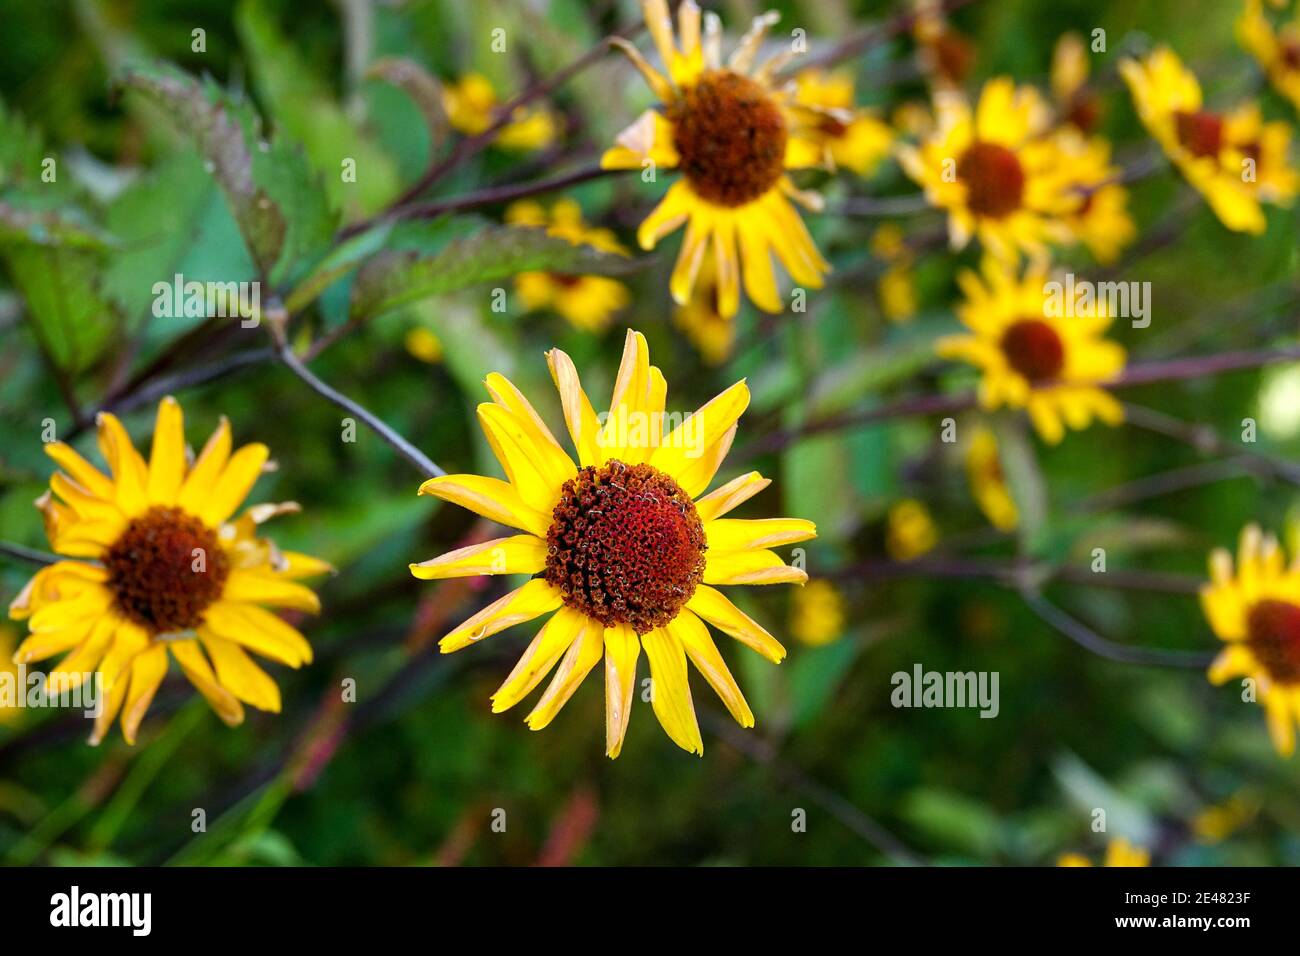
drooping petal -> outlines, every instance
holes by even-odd
[[[737,608],[725,595],[713,588],[703,584],[698,586],[686,607],[723,632],[736,639],[775,663],[779,663],[787,655],[784,647],[760,625]]]
[[[439,643],[442,653],[452,653],[509,627],[531,620],[560,606],[562,599],[560,591],[542,579],[535,578],[489,605],[442,638]]]
[[[667,630],[680,642],[691,661],[718,695],[734,718],[741,726],[746,728],[754,726],[754,716],[739,687],[722,657],[703,622],[691,610],[683,609],[667,626]]]
[[[535,688],[551,670],[574,642],[587,624],[587,618],[579,612],[563,606],[543,626],[518,661],[509,675],[491,698],[493,713],[500,713],[512,707]]]
[[[530,506],[511,484],[496,478],[475,475],[461,474],[429,479],[420,486],[419,494],[432,495],[466,508],[482,516],[507,526],[516,528],[544,537],[552,523],[549,514]]]
[[[121,718],[123,737],[130,746],[135,744],[139,727],[158,688],[166,675],[168,658],[166,647],[161,643],[156,643],[135,656],[132,661],[130,686],[125,699]]]
[[[408,565],[414,577],[427,580],[484,575],[513,574],[534,574],[545,569],[547,548],[546,541],[534,535],[526,534],[505,538],[499,538],[461,548],[424,562]]]
[[[635,671],[641,645],[635,632],[629,625],[622,624],[604,629],[607,756],[613,759],[619,755],[626,734],[635,687]]]
[[[706,556],[706,563],[703,580],[709,585],[749,585],[791,583],[804,583],[807,579],[807,573],[801,569],[786,565],[778,555],[768,550],[755,550],[732,552],[710,550]]]
[[[604,632],[598,622],[588,619],[568,649],[556,670],[550,683],[535,707],[525,721],[531,730],[538,731],[546,727],[573,694],[582,681],[601,659],[604,648],[603,637]]]
[[[666,733],[682,749],[703,756],[703,744],[690,693],[685,651],[680,641],[667,629],[659,628],[644,634],[641,639],[650,666],[652,683],[652,707]]]
[[[235,695],[220,684],[197,640],[173,641],[170,646],[173,655],[191,683],[205,698],[222,721],[229,726],[236,726],[243,722],[244,714],[242,705]],[[204,635],[204,641],[221,640],[210,635]]]

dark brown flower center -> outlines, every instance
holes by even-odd
[[[957,176],[967,187],[969,208],[978,215],[1000,219],[1021,208],[1025,183],[1025,175],[1019,160],[1011,150],[997,144],[985,142],[974,142],[960,157],[957,164]]]
[[[1000,344],[1005,357],[1012,368],[1034,384],[1057,379],[1063,369],[1065,356],[1064,344],[1060,336],[1050,324],[1040,319],[1027,318],[1019,320],[1008,327],[1003,334]]]
[[[1280,683],[1292,684],[1300,682],[1300,607],[1285,601],[1266,599],[1255,604],[1249,612],[1247,623],[1248,635],[1246,641],[1250,649],[1271,678]]]
[[[1223,139],[1223,121],[1218,115],[1205,111],[1190,112],[1179,111],[1174,114],[1179,142],[1196,157],[1216,157],[1220,151]]]
[[[229,571],[229,562],[213,531],[196,518],[176,508],[154,507],[132,521],[103,557],[118,612],[154,635],[198,627],[205,611],[220,596]]]
[[[1300,70],[1300,40],[1292,39],[1287,39],[1281,43],[1279,52],[1280,58],[1288,70]]]
[[[975,52],[974,45],[961,34],[951,29],[947,29],[930,43],[930,47],[936,68],[945,79],[956,85],[962,84],[968,75],[974,62]]]
[[[598,469],[589,465],[564,484],[547,537],[548,551],[543,578],[562,592],[565,604],[606,625],[630,624],[639,635],[669,623],[692,596],[704,573],[706,542],[702,524],[691,498],[672,478],[647,464],[628,465],[613,459]]]
[[[674,144],[680,158],[680,168],[695,192],[706,201],[729,207],[741,206],[758,198],[775,185],[783,173],[788,130],[780,109],[763,87],[749,78],[727,70],[705,72],[665,111],[673,129]]]
[[[1101,114],[1100,102],[1096,96],[1085,90],[1081,90],[1072,97],[1065,118],[1067,122],[1083,133],[1087,134],[1092,132],[1097,125]]]

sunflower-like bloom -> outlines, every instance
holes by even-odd
[[[814,113],[794,103],[792,89],[774,85],[774,74],[788,57],[783,53],[755,68],[754,62],[767,29],[778,19],[774,12],[758,17],[724,66],[721,60],[721,26],[716,14],[703,15],[694,0],[684,0],[679,9],[678,38],[674,37],[666,0],[642,0],[644,17],[667,75],[654,67],[629,43],[616,41],[640,71],[663,106],[643,113],[601,158],[607,169],[679,169],[682,175],[637,230],[641,248],[651,250],[659,240],[686,223],[685,237],[670,280],[670,294],[680,306],[688,302],[704,257],[711,252],[717,273],[719,314],[730,319],[738,310],[741,283],[755,305],[767,312],[781,312],[782,304],[771,259],[774,253],[796,284],[819,289],[830,267],[818,251],[791,200],[818,211],[821,197],[796,189],[785,170],[818,165],[825,153],[815,137]]]
[[[1123,837],[1116,837],[1108,843],[1103,862],[1103,867],[1118,867],[1141,868],[1150,866],[1150,852],[1143,848],[1135,846]],[[1092,867],[1092,861],[1087,857],[1078,853],[1068,853],[1059,856],[1057,866],[1062,867]]]
[[[845,622],[844,600],[838,590],[828,581],[818,579],[811,582],[794,592],[790,617],[790,630],[796,639],[809,646],[822,646],[836,641],[843,635]]]
[[[419,492],[448,500],[524,533],[473,545],[410,567],[416,578],[435,579],[493,574],[528,574],[534,577],[455,628],[439,641],[443,653],[455,652],[504,629],[553,612],[491,701],[494,713],[513,707],[554,669],[554,677],[525,722],[535,731],[547,726],[590,671],[604,658],[607,755],[616,758],[622,747],[632,705],[638,656],[644,647],[653,682],[653,709],[669,737],[685,750],[702,753],[703,745],[688,686],[687,659],[698,669],[742,727],[753,726],[753,715],[704,625],[706,621],[776,663],[785,656],[780,643],[716,589],[718,585],[804,583],[808,577],[769,549],[815,537],[815,525],[800,519],[732,519],[723,516],[770,484],[753,471],[704,494],[729,448],[750,394],[744,381],[736,383],[665,434],[665,379],[650,362],[644,336],[629,330],[607,418],[600,422],[567,355],[556,349],[546,354],[578,460],[567,455],[527,399],[503,376],[491,373],[485,383],[493,401],[478,406],[478,418],[508,480],[472,475],[443,476],[424,482]]]
[[[918,147],[900,146],[898,156],[905,172],[923,188],[930,203],[947,211],[951,245],[959,250],[976,236],[988,252],[1007,260],[1022,251],[1038,259],[1047,258],[1046,241],[1068,243],[1074,238],[1064,217],[1080,205],[1071,158],[1062,151],[1055,137],[1048,135],[1053,115],[1039,93],[1030,87],[1017,88],[1009,78],[996,78],[985,84],[975,110],[959,93],[936,96],[936,129]]]
[[[60,560],[38,571],[10,605],[10,617],[27,620],[30,632],[13,657],[22,665],[70,652],[48,676],[48,687],[72,689],[89,673],[98,672],[105,700],[90,741],[100,743],[120,712],[123,737],[133,745],[143,717],[168,670],[169,654],[227,725],[243,721],[243,704],[278,713],[281,697],[276,683],[249,657],[248,651],[294,668],[311,661],[313,652],[302,634],[262,605],[318,613],[319,598],[297,580],[331,570],[327,564],[304,554],[280,550],[255,534],[259,524],[277,515],[298,511],[297,503],[253,505],[231,520],[268,461],[267,446],[252,443],[232,452],[231,429],[224,418],[197,458],[188,462],[180,404],[168,396],[159,405],[149,461],[144,460],[115,416],[102,412],[98,419],[98,446],[111,471],[107,476],[65,443],[53,442],[44,448],[61,469],[51,476],[50,489],[38,500],[51,548],[59,554],[87,560]]]
[[[853,77],[850,71],[803,70],[796,78],[796,102],[814,113],[814,122],[808,135],[824,150],[823,164],[829,168],[843,167],[862,177],[870,176],[882,160],[891,154],[894,138],[892,128],[869,111],[855,106]]]
[[[1259,0],[1247,0],[1242,14],[1236,24],[1236,32],[1239,42],[1257,61],[1266,73],[1275,90],[1290,101],[1296,109],[1300,111],[1300,16],[1275,29],[1266,15]]]
[[[1009,488],[1002,465],[997,438],[992,430],[986,426],[977,426],[974,431],[966,451],[965,462],[968,482],[973,496],[980,509],[994,527],[1001,531],[1010,532],[1018,526],[1019,514],[1017,506]]]
[[[442,105],[448,121],[453,128],[468,135],[477,135],[487,130],[493,121],[499,102],[497,94],[488,78],[478,73],[468,73],[456,81],[444,85],[442,91]],[[555,116],[547,109],[521,107],[512,114],[510,121],[497,132],[493,139],[494,145],[507,150],[530,151],[544,148],[556,140],[559,130],[559,124]]]
[[[1216,549],[1209,558],[1210,581],[1200,589],[1201,604],[1214,633],[1227,644],[1208,670],[1209,681],[1218,685],[1238,676],[1255,680],[1258,701],[1264,706],[1270,735],[1278,753],[1289,757],[1295,750],[1295,726],[1300,716],[1300,562],[1287,563],[1282,548],[1273,536],[1265,536],[1257,525],[1249,525],[1241,533],[1235,570],[1231,554],[1225,549]]]
[[[935,344],[940,357],[964,360],[981,369],[980,403],[987,411],[1001,407],[1025,408],[1042,439],[1056,445],[1064,436],[1066,426],[1080,431],[1090,424],[1094,415],[1110,426],[1123,422],[1123,407],[1098,385],[1121,371],[1126,360],[1123,347],[1102,337],[1112,320],[1103,307],[1084,308],[1054,307],[1046,286],[1047,272],[1031,265],[1020,279],[1015,268],[988,257],[983,264],[984,279],[969,269],[958,276],[966,300],[958,308],[958,317],[971,334],[944,337]]]
[[[631,294],[624,284],[608,277],[591,275],[573,275],[545,272],[523,272],[515,278],[516,290],[528,310],[553,309],[577,328],[593,332],[603,331],[617,311],[631,303]],[[524,200],[511,205],[506,212],[506,221],[515,225],[543,228],[550,234],[565,239],[575,245],[588,245],[602,251],[625,255],[629,252],[608,229],[590,227],[584,223],[580,207],[572,198],[556,201],[549,212],[533,200]]]
[[[1296,180],[1286,158],[1290,132],[1285,122],[1263,123],[1256,106],[1249,103],[1229,115],[1204,109],[1200,82],[1170,49],[1161,46],[1143,61],[1125,60],[1119,70],[1129,86],[1139,118],[1180,172],[1205,198],[1220,221],[1229,229],[1260,235],[1267,226],[1260,202],[1288,205],[1296,192]]]

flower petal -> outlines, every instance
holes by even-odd
[[[540,511],[525,502],[514,486],[500,479],[476,475],[463,474],[444,476],[427,480],[420,486],[419,494],[428,494],[459,505],[496,522],[544,537],[552,523],[548,512]]]
[[[500,713],[512,707],[536,687],[573,643],[587,624],[587,617],[569,607],[561,607],[540,630],[518,661],[509,675],[491,698],[493,713]]]
[[[771,480],[763,477],[755,470],[736,478],[696,501],[696,508],[702,522],[708,523],[729,512],[770,485]]]
[[[219,683],[238,699],[261,710],[276,713],[281,710],[281,698],[278,686],[257,664],[253,662],[239,645],[209,633],[203,636],[203,643],[211,658]]]
[[[426,580],[500,574],[534,574],[545,569],[547,549],[546,541],[534,535],[526,534],[505,538],[499,538],[460,548],[424,562],[408,565],[414,577]]]
[[[160,403],[157,412],[148,472],[146,494],[151,505],[174,506],[185,475],[186,465],[182,407],[170,396],[165,396]]]
[[[154,643],[152,646],[136,655],[131,662],[131,681],[123,706],[121,721],[123,737],[130,746],[135,744],[139,727],[158,688],[166,675],[168,659],[166,647],[163,643]]]
[[[743,727],[754,727],[754,717],[737,683],[728,668],[703,622],[690,610],[683,609],[667,626],[667,631],[680,642],[691,661],[718,695],[734,718]]]
[[[198,516],[211,527],[217,527],[231,517],[246,498],[260,474],[269,456],[268,447],[260,443],[251,443],[242,447],[232,455],[212,488],[208,497],[200,506]]]
[[[559,607],[562,601],[561,592],[541,578],[535,578],[489,605],[442,638],[439,643],[442,653],[451,653],[507,628],[532,619]]]
[[[790,583],[804,583],[807,579],[806,572],[798,568],[787,566],[779,556],[769,550],[756,550],[732,552],[722,552],[711,549],[707,554],[703,582],[712,585],[747,585]]]
[[[713,588],[703,584],[698,586],[686,607],[720,630],[776,663],[780,662],[786,655],[784,647],[760,625],[737,608],[725,595]]]
[[[805,519],[785,518],[751,520],[741,519],[718,519],[705,523],[704,528],[709,548],[721,551],[739,551],[774,547],[806,540],[816,537],[816,527],[814,523]]]
[[[173,641],[169,648],[191,684],[203,695],[220,719],[229,726],[236,726],[243,722],[244,716],[242,704],[232,693],[220,684],[197,640]],[[210,635],[204,635],[204,641],[221,640]],[[234,647],[230,642],[224,642]]]
[[[604,630],[605,666],[606,726],[607,754],[612,760],[620,754],[628,725],[635,687],[636,662],[640,651],[640,643],[634,630],[629,625],[621,624]]]
[[[703,756],[703,744],[690,693],[685,651],[680,641],[663,627],[644,634],[641,639],[650,667],[652,683],[651,701],[653,709],[668,736],[682,749]]]
[[[312,613],[320,613],[320,598],[309,588],[271,573],[237,568],[230,570],[222,592],[222,600],[287,608]]]
[[[535,707],[525,720],[531,730],[538,731],[546,727],[570,698],[587,675],[601,659],[603,651],[603,630],[599,623],[587,618],[576,638],[572,642],[556,670],[550,683]]]

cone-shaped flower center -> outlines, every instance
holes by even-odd
[[[104,555],[104,563],[109,573],[109,586],[115,598],[116,609],[124,616],[153,634],[194,628],[203,621],[203,613],[221,594],[229,569],[228,559],[215,534],[198,519],[176,508],[155,506],[132,521]]]
[[[1272,679],[1280,683],[1300,683],[1300,607],[1284,601],[1266,599],[1255,604],[1249,612],[1247,624],[1247,645]]]
[[[762,86],[745,76],[726,70],[704,72],[666,111],[682,171],[695,193],[707,201],[732,208],[754,201],[773,187],[783,174],[788,131],[780,109]]]
[[[1196,157],[1214,157],[1219,154],[1223,140],[1223,121],[1218,115],[1205,111],[1190,112],[1180,111],[1175,113],[1177,135],[1180,143]]]
[[[589,465],[564,484],[547,537],[548,551],[543,578],[562,592],[565,604],[608,626],[628,623],[639,635],[669,623],[692,596],[704,573],[706,542],[702,524],[691,498],[672,478],[647,464],[628,465],[613,459],[598,469]]]
[[[1063,341],[1055,329],[1048,323],[1040,319],[1026,318],[1015,322],[1006,329],[1001,339],[1001,348],[1010,366],[1033,384],[1058,378],[1064,366],[1065,354]]]
[[[968,194],[967,204],[978,215],[999,219],[1007,216],[1021,207],[1025,184],[1024,170],[1016,154],[1004,146],[987,142],[975,142],[959,157],[956,171],[959,179],[967,186]]]

